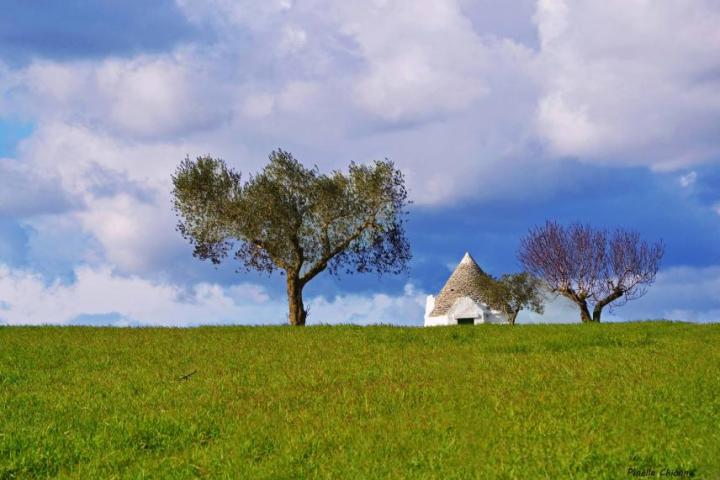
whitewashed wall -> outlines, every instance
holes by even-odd
[[[424,326],[438,326],[457,325],[457,319],[462,318],[475,318],[475,324],[489,323],[496,324],[507,324],[507,318],[502,312],[489,309],[487,305],[483,304],[478,304],[469,297],[458,298],[445,315],[437,316],[429,316],[435,305],[435,296],[429,295],[426,299],[426,307],[424,321]]]

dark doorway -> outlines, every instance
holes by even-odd
[[[457,324],[460,325],[474,325],[475,318],[458,318],[457,320]]]

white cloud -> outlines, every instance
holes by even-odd
[[[171,174],[181,159],[190,153],[203,151],[207,146],[202,142],[194,143],[181,138],[171,141],[140,142],[84,126],[60,121],[44,121],[38,124],[33,134],[20,145],[18,159],[34,169],[38,176],[57,175],[60,184],[64,190],[74,195],[85,195],[110,180],[97,174],[102,173],[109,175],[116,174],[118,181],[123,179],[135,182],[152,190],[163,190],[167,193]]]
[[[544,303],[544,311],[542,315],[526,310],[521,310],[516,320],[517,324],[548,323],[578,323],[580,320],[580,314],[576,305],[564,297],[546,293]]]
[[[148,149],[161,143],[204,145],[203,150],[187,149],[182,153],[218,153],[247,169],[261,163],[272,147],[291,147],[302,160],[328,168],[342,167],[349,159],[363,161],[390,156],[406,172],[417,204],[443,204],[468,197],[483,198],[526,194],[555,185],[518,174],[531,168],[541,177],[552,177],[557,156],[575,156],[587,162],[649,165],[665,169],[707,160],[716,152],[720,101],[717,73],[718,15],[712,4],[699,2],[685,9],[675,0],[657,6],[635,1],[605,9],[594,2],[539,1],[535,17],[540,41],[536,51],[476,20],[481,13],[460,0],[410,2],[397,0],[359,4],[314,0],[303,3],[208,0],[180,1],[181,8],[192,19],[218,31],[216,45],[183,47],[173,52],[136,58],[66,63],[39,62],[14,75],[25,105],[46,123],[84,129],[87,138],[74,137],[76,148],[93,147],[99,137],[117,143],[132,141]],[[504,7],[485,2],[484,8],[500,18]],[[547,151],[537,150],[538,136],[547,142]],[[476,187],[485,178],[497,179]]]
[[[235,118],[234,128],[246,137],[264,138],[272,145],[299,145],[293,150],[301,160],[328,168],[344,167],[347,160],[366,161],[386,157],[394,159],[407,174],[416,203],[441,203],[478,195],[485,197],[509,189],[488,185],[475,189],[472,177],[511,174],[506,167],[510,158],[523,157],[531,129],[534,105],[531,49],[510,39],[482,35],[465,14],[465,6],[454,0],[423,2],[392,1],[357,4],[311,0],[281,11],[274,2],[263,6],[252,2],[198,1],[180,2],[190,17],[221,30],[224,41],[231,44],[250,31],[255,49],[241,54],[247,69],[257,68],[258,75],[239,88],[243,91],[240,111],[247,119]],[[288,56],[287,38],[294,38],[303,45]],[[225,14],[220,18],[210,13],[219,9]]]
[[[177,135],[214,126],[230,116],[233,102],[226,102],[229,89],[209,76],[210,65],[191,50],[179,50],[172,55],[142,56],[126,60],[110,59],[94,62],[61,63],[45,61],[37,61],[13,75],[15,89],[26,114],[68,123],[77,123],[90,127],[100,127],[124,136],[144,138]]]
[[[199,23],[210,23],[215,26],[224,25],[234,28],[240,25],[245,26],[264,26],[275,16],[291,9],[294,3],[290,0],[265,0],[261,1],[251,0],[176,0],[178,5],[190,20]]]
[[[119,194],[109,198],[95,198],[87,209],[76,214],[83,229],[93,235],[103,247],[105,259],[126,272],[143,272],[155,265],[162,264],[162,260],[170,253],[179,249],[181,244],[180,237],[175,231],[175,220],[168,204],[142,202],[126,194]]]
[[[561,155],[583,155],[600,146],[603,141],[608,139],[610,133],[603,131],[603,126],[595,123],[590,119],[587,105],[571,105],[562,95],[555,93],[540,99],[538,111],[539,128],[542,134],[550,138],[557,153]]]
[[[331,300],[321,296],[312,299],[307,303],[311,322],[328,323],[381,324],[394,324],[416,326],[422,326],[425,304],[425,294],[417,291],[413,284],[407,284],[402,295],[394,296],[379,293],[368,296],[353,294],[339,296]]]
[[[57,281],[46,284],[42,277],[34,273],[0,266],[0,297],[4,305],[0,312],[0,317],[6,324],[67,324],[79,316],[116,314],[126,323],[148,325],[186,326],[199,324],[235,322],[249,324],[277,322],[281,319],[279,305],[267,302],[267,297],[255,286],[250,286],[249,302],[242,302],[242,295],[237,294],[248,288],[241,285],[232,288],[229,295],[218,285],[200,283],[186,291],[174,285],[149,281],[136,276],[123,276],[115,274],[109,267],[92,268],[80,267],[75,271],[76,281],[68,285]]]
[[[244,113],[250,117],[265,117],[271,114],[275,103],[275,99],[273,95],[260,93],[248,96],[245,100],[243,109]]]
[[[488,93],[484,72],[489,68],[487,48],[455,1],[422,1],[413,2],[393,1],[360,4],[346,3],[336,9],[341,30],[356,42],[358,50],[366,65],[354,87],[361,106],[382,117],[392,120],[402,120],[467,109],[475,100]]]
[[[523,149],[540,137],[547,142],[549,156],[574,156],[589,162],[649,165],[658,168],[674,168],[710,159],[719,150],[716,141],[720,116],[719,61],[716,53],[720,47],[720,10],[714,2],[670,0],[660,5],[635,0],[606,3],[592,1],[538,0],[535,18],[540,44],[516,42],[513,32],[529,28],[531,19],[509,14],[519,10],[489,1],[473,5],[465,0],[415,1],[389,0],[359,4],[313,0],[306,2],[271,1],[183,0],[177,3],[190,19],[216,31],[218,40],[211,46],[186,46],[169,53],[122,59],[62,63],[42,61],[6,75],[3,88],[13,92],[11,100],[3,99],[3,109],[18,109],[45,122],[80,125],[95,132],[139,140],[177,139],[205,132],[216,143],[234,143],[265,157],[265,145],[292,144],[321,155],[316,161],[337,168],[339,153],[353,152],[356,161],[399,151],[399,164],[415,172],[413,179],[421,204],[456,200],[459,193],[434,193],[437,171],[423,138],[452,152],[456,160],[445,165],[442,181],[462,184],[453,192],[466,192],[464,179],[524,169],[519,158],[532,155]],[[539,165],[554,160],[533,151]],[[446,126],[430,132],[425,124],[435,122]],[[527,16],[527,1],[519,11]],[[464,138],[452,136],[460,128]]]
[[[279,46],[280,50],[288,54],[296,53],[305,46],[307,39],[307,32],[301,28],[290,26],[286,26],[283,30]]]
[[[572,156],[592,162],[644,165],[660,168],[674,168],[709,160],[720,151],[717,142],[720,120],[720,55],[720,6],[717,2],[670,0],[660,3],[635,0],[591,1],[539,0],[536,16],[542,46],[537,59],[545,91],[539,101],[537,118],[539,131],[554,154]]]
[[[702,267],[678,266],[664,269],[659,272],[655,283],[641,299],[629,303],[615,312],[619,316],[625,319],[656,319],[660,318],[674,320],[703,322],[710,321],[720,321],[720,266],[716,265]]]
[[[286,323],[286,298],[272,298],[264,288],[258,285],[246,283],[225,287],[209,283],[199,283],[185,289],[171,283],[151,281],[134,275],[121,275],[108,266],[77,267],[73,283],[63,283],[58,280],[48,282],[37,273],[0,265],[0,323],[12,324],[69,324],[79,317],[113,315],[117,324],[177,326],[226,323],[251,324]],[[409,284],[400,296],[392,296],[383,294],[342,296],[329,300],[323,297],[307,299],[310,313],[309,324],[324,323],[398,323],[421,326],[424,303],[424,295]]]
[[[690,187],[695,184],[695,183],[697,179],[697,174],[694,170],[684,175],[680,176],[679,181],[680,185],[684,188],[686,188]]]
[[[171,180],[170,176],[179,162],[188,153],[202,152],[202,147],[178,144],[125,141],[117,137],[99,133],[86,128],[58,123],[39,124],[35,133],[21,145],[19,156],[22,164],[31,170],[38,179],[33,185],[51,184],[73,202],[58,213],[65,221],[55,225],[71,223],[96,240],[100,250],[85,253],[113,264],[124,272],[145,273],[162,267],[170,257],[184,247],[184,243],[175,230],[175,220],[170,201]],[[47,230],[48,220],[31,215],[23,221],[32,227],[41,227],[46,236],[54,236]],[[13,214],[20,215],[23,211],[16,208]],[[73,257],[82,257],[83,253],[74,252]]]

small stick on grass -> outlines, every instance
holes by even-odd
[[[193,370],[193,371],[180,377],[179,380],[187,380],[193,375],[197,372],[197,370]]]

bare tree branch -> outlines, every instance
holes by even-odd
[[[605,230],[577,223],[564,227],[556,222],[549,221],[543,226],[534,228],[521,240],[519,259],[527,271],[545,281],[552,292],[565,296],[579,306],[582,322],[600,321],[603,308],[622,305],[645,294],[649,286],[654,282],[664,251],[664,246],[661,241],[651,245],[641,239],[638,232],[619,229],[610,234]],[[593,306],[591,318],[589,306]]]

